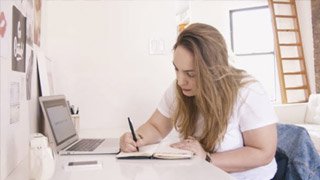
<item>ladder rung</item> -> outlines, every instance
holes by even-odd
[[[277,31],[282,32],[298,32],[298,29],[277,29]]]
[[[292,2],[287,2],[277,1],[273,1],[274,4],[292,4]]]
[[[305,74],[305,71],[298,71],[296,72],[290,72],[282,73],[285,75],[301,75]]]
[[[301,46],[301,43],[282,43],[280,44],[278,45],[280,46]]]
[[[296,90],[303,89],[307,89],[307,87],[305,86],[298,86],[296,87],[287,87],[284,89],[289,90]]]
[[[276,18],[297,18],[297,16],[295,15],[275,15]]]
[[[280,59],[284,60],[302,60],[305,58],[301,57],[287,57],[283,58]]]
[[[289,104],[302,103],[307,102],[309,100],[307,99],[303,100],[290,102],[287,103]]]

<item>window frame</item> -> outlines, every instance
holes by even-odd
[[[273,103],[277,103],[281,101],[281,92],[279,84],[279,77],[278,73],[276,57],[275,50],[271,51],[260,52],[244,53],[239,53],[235,52],[235,46],[234,27],[234,18],[233,20],[234,13],[243,11],[247,11],[263,9],[269,9],[268,5],[263,5],[265,6],[259,6],[246,8],[234,9],[229,11],[230,25],[230,32],[231,48],[235,56],[250,56],[269,55],[273,55],[275,64],[274,73],[273,71],[274,75],[274,98],[270,99]],[[271,22],[271,18],[270,16],[270,20]]]

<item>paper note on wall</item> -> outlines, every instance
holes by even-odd
[[[20,87],[19,82],[11,82],[10,85],[10,124],[12,124],[18,122],[20,117]]]
[[[52,73],[50,68],[51,67],[47,65],[50,63],[50,60],[46,58],[46,57],[42,51],[38,50],[36,58],[37,62],[39,75],[40,83],[41,94],[42,96],[46,96],[53,95],[54,93],[53,83],[52,78]]]

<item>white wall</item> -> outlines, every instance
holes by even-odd
[[[127,127],[126,117],[131,116],[136,127],[149,117],[156,107],[165,89],[175,77],[171,63],[172,59],[171,49],[176,37],[175,11],[174,2],[168,1],[59,1],[47,1],[46,5],[45,32],[45,51],[47,56],[54,61],[53,65],[56,94],[65,94],[72,103],[80,107],[81,129],[90,128],[104,128]],[[210,24],[218,28],[225,37],[230,46],[229,10],[248,7],[267,5],[267,1],[224,1],[191,1],[191,22],[201,22]],[[167,53],[161,55],[149,55],[148,45],[150,38],[164,38]],[[310,38],[311,18],[306,17],[306,19],[300,19],[304,36]],[[298,3],[301,14],[310,14],[310,1],[302,1]],[[313,69],[313,61],[311,52],[305,52],[308,54],[307,61],[309,69]],[[314,72],[310,72],[311,86],[314,90]],[[308,39],[304,41],[307,48],[312,47],[312,42]]]
[[[217,0],[215,1],[191,1],[191,22],[200,22],[204,23],[209,24],[215,27],[221,32],[225,39],[227,44],[229,47],[229,49],[231,49],[230,30],[230,20],[229,11],[235,9],[239,9],[251,7],[264,6],[268,5],[268,4],[267,0],[245,0],[237,1],[235,0],[231,1]]]
[[[308,75],[308,77],[310,84],[310,88],[312,93],[316,93],[315,77],[314,58],[313,36],[312,25],[312,18],[311,13],[312,15],[311,8],[311,1],[309,0],[304,1],[300,1],[296,1],[298,16],[299,14],[299,21],[302,39],[304,49],[304,53],[305,57]]]
[[[133,1],[48,1],[46,5],[46,55],[54,61],[53,73],[55,90],[56,94],[65,94],[72,104],[80,107],[80,128],[106,128],[127,127],[127,116],[132,117],[135,127],[146,121],[156,108],[164,91],[175,78],[172,66],[172,47],[176,37],[175,14],[174,2],[168,1]],[[161,55],[149,55],[149,42],[150,38],[159,38],[165,41],[165,53]]]
[[[229,10],[260,6],[268,5],[267,0],[248,0],[236,1],[238,0],[228,1],[218,0],[216,1],[191,1],[191,22],[201,22],[213,25],[223,34],[229,47],[231,47],[230,33]],[[300,27],[302,39],[304,46],[304,51],[306,62],[311,91],[315,93],[315,73],[314,68],[313,45],[312,23],[311,20],[311,0],[305,0],[303,1],[296,1],[297,9],[299,17]]]
[[[12,69],[12,59],[11,55],[12,47],[12,7],[16,6],[22,14],[29,19],[31,13],[27,7],[27,1],[23,1],[1,0],[0,3],[1,11],[3,11],[5,15],[7,23],[6,30],[4,37],[0,37],[0,148],[0,179],[5,179],[14,169],[17,165],[29,155],[29,134],[37,131],[37,119],[39,118],[38,95],[36,61],[34,61],[33,66],[31,89],[31,99],[27,101],[26,92],[26,73],[14,71]],[[15,82],[19,83],[19,93],[15,94],[19,96],[19,110],[13,114],[19,116],[19,121],[11,124],[10,119],[12,117],[10,104],[12,96],[10,86],[11,82]],[[30,57],[29,53],[33,47],[26,45],[26,67],[28,67]]]

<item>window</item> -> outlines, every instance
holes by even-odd
[[[261,7],[258,7],[242,9],[232,10],[230,11],[231,37],[231,47],[236,58],[234,64],[235,67],[246,70],[250,74],[254,76],[257,80],[261,82],[271,98],[271,101],[276,102],[280,102],[280,91],[278,79],[276,59],[274,53],[274,44],[271,17],[268,6]]]

